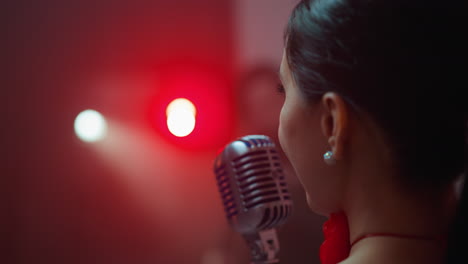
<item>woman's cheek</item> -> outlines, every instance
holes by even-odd
[[[294,108],[288,107],[288,104],[285,104],[281,110],[280,115],[278,134],[279,142],[286,156],[293,167],[296,171],[298,153],[297,153],[300,149],[297,148],[297,131],[298,133],[297,123],[295,119],[298,116],[295,116]]]
[[[280,112],[279,122],[278,135],[280,145],[287,157],[290,158],[289,155],[287,146],[287,142],[288,136],[286,132],[287,121],[286,116],[286,115],[287,110],[284,104]]]

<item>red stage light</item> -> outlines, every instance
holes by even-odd
[[[178,137],[183,137],[187,136],[194,130],[196,122],[196,109],[192,102],[184,98],[179,98],[174,100],[170,103],[166,109],[167,125],[170,132],[174,135]]]
[[[214,151],[227,143],[232,139],[233,127],[233,102],[228,79],[221,74],[214,70],[203,70],[203,67],[195,65],[184,67],[179,64],[175,66],[168,66],[158,69],[159,74],[157,82],[158,92],[153,98],[149,117],[151,124],[159,135],[180,148],[193,151]]]

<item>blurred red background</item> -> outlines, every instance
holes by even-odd
[[[212,171],[212,162],[218,149],[236,137],[260,132],[276,138],[277,119],[282,99],[275,92],[274,74],[281,59],[283,29],[294,1],[207,0],[155,1],[34,1],[22,0],[8,3],[5,9],[7,21],[6,44],[8,48],[5,91],[4,147],[6,208],[3,213],[6,243],[9,252],[6,263],[249,263],[248,252],[240,236],[232,231],[225,220]],[[323,219],[308,211],[303,192],[288,165],[288,179],[295,204],[295,214],[279,231],[282,263],[318,263],[317,251],[321,240],[320,227]],[[171,100],[178,97],[190,98],[198,108],[197,125],[193,133],[185,138],[175,138],[165,128],[164,109]],[[78,113],[89,108],[99,111],[108,119],[109,133],[103,141],[91,144],[82,142],[74,135],[73,122]]]

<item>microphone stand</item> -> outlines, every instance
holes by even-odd
[[[276,232],[276,229],[273,228],[260,231],[257,233],[244,235],[244,238],[246,241],[250,251],[252,261],[251,264],[270,264],[279,262],[278,256],[277,256],[280,248],[279,243]]]

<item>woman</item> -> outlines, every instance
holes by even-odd
[[[447,263],[468,263],[459,242],[466,233],[466,201],[466,187],[459,196],[454,187],[466,168],[467,100],[463,96],[467,87],[464,75],[465,51],[463,20],[465,9],[463,1],[359,0],[304,0],[297,5],[290,18],[285,35],[285,49],[280,69],[281,89],[285,94],[285,101],[281,112],[279,134],[280,142],[306,192],[308,204],[314,212],[333,217],[327,229],[342,230],[343,238],[330,238],[333,243],[324,244],[321,249],[322,263]]]

